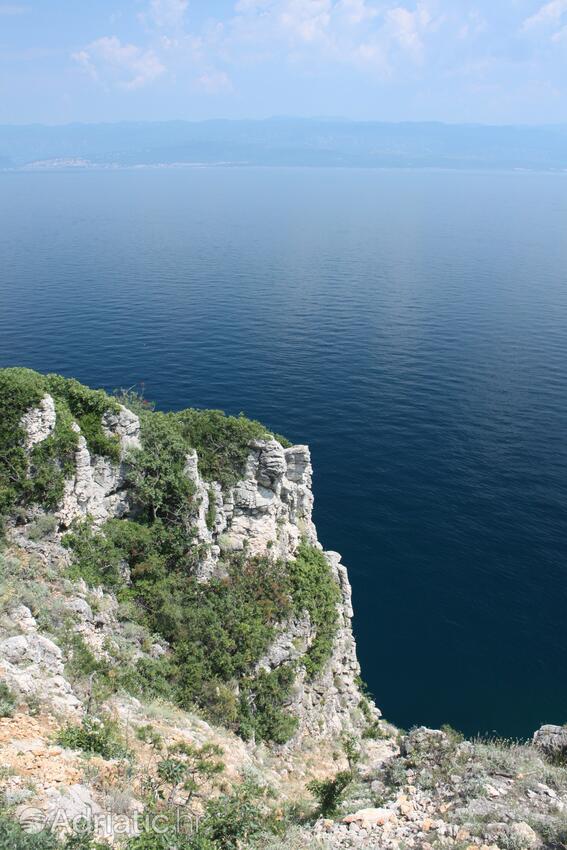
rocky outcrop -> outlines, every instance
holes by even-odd
[[[67,528],[76,520],[90,516],[98,526],[109,518],[125,516],[129,509],[128,495],[124,489],[124,457],[129,449],[140,447],[140,425],[138,417],[122,405],[118,410],[107,411],[103,416],[102,425],[108,436],[118,436],[120,443],[121,462],[116,463],[105,457],[92,456],[78,425],[73,422],[73,428],[79,436],[75,457],[75,475],[66,481],[63,499],[56,513],[60,526]],[[53,433],[56,423],[56,413],[53,399],[48,393],[42,400],[39,406],[28,411],[20,422],[26,433],[26,444],[29,449],[44,440]]]
[[[193,527],[203,550],[197,573],[202,582],[222,573],[224,552],[242,551],[251,556],[265,555],[286,560],[294,557],[301,539],[321,549],[313,519],[312,469],[309,449],[305,444],[284,448],[276,439],[252,441],[242,479],[231,488],[223,489],[219,483],[205,481],[200,475],[198,454],[194,451],[187,455],[185,470],[195,487]],[[299,720],[298,736],[329,737],[361,725],[360,692],[357,683],[359,668],[351,625],[352,611],[350,586],[347,571],[337,553],[329,552],[325,555],[342,594],[338,607],[338,628],[332,656],[322,673],[312,682],[300,666],[290,707]],[[126,455],[129,450],[140,446],[140,422],[132,412],[121,406],[103,415],[103,427],[108,435],[116,435],[120,442],[121,461],[116,463],[107,458],[92,455],[77,424],[78,443],[75,455],[75,473],[65,484],[64,498],[56,513],[61,528],[68,528],[74,520],[89,517],[100,526],[110,517],[123,517],[132,509],[125,483]],[[306,614],[283,625],[273,645],[259,666],[269,670],[300,659],[314,639],[312,626]],[[28,443],[36,443],[53,431],[55,425],[53,400],[47,395],[40,407],[28,412],[22,421],[28,435]],[[83,619],[86,641],[96,649],[96,641],[86,615]]]
[[[554,761],[567,764],[567,727],[548,724],[543,726],[534,734],[533,739],[534,746],[548,757]]]
[[[38,632],[38,626],[29,609],[20,604],[10,613],[13,624],[21,633],[6,638],[0,641],[0,674],[9,686],[24,700],[34,699],[51,706],[54,710],[65,713],[79,711],[81,704],[64,675],[64,666],[62,650],[52,641]]]
[[[37,407],[31,409],[26,412],[22,418],[21,425],[26,434],[26,446],[29,450],[38,443],[48,438],[54,432],[56,421],[56,414],[54,400],[50,395],[46,394]]]
[[[313,497],[311,489],[312,468],[308,446],[298,445],[285,449],[274,439],[251,442],[250,452],[242,480],[225,493],[217,482],[204,482],[199,475],[197,454],[188,455],[186,469],[197,489],[198,514],[196,518],[196,526],[199,539],[209,546],[209,554],[201,566],[200,577],[205,580],[213,574],[222,550],[245,551],[250,555],[269,554],[286,559],[293,557],[302,536],[317,545],[317,535],[312,519]]]

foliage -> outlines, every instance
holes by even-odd
[[[100,417],[108,410],[117,409],[117,403],[102,391],[92,390],[73,380],[54,375],[43,375],[28,369],[16,367],[0,370],[0,514],[8,514],[18,505],[39,504],[50,510],[59,502],[63,494],[64,479],[72,473],[78,436],[71,426],[73,421],[77,421],[91,451],[117,460],[119,452],[118,439],[105,435]],[[56,414],[56,425],[52,434],[27,452],[25,445],[26,434],[21,425],[22,416],[31,408],[36,407],[48,392],[54,399]]]
[[[174,415],[187,444],[198,451],[200,472],[205,479],[219,481],[223,487],[229,487],[241,478],[249,451],[249,442],[259,439],[265,439],[272,436],[261,423],[247,418],[243,415],[230,416],[219,410],[208,410],[186,409]],[[285,447],[291,445],[284,437],[275,436]]]
[[[303,660],[309,676],[314,677],[321,671],[332,653],[334,639],[338,625],[337,605],[340,599],[339,588],[332,574],[330,566],[322,552],[303,540],[299,547],[295,560],[290,562],[289,569],[292,595],[296,612],[300,615],[305,609],[309,614],[311,623],[315,630],[315,636]]]
[[[265,739],[279,741],[289,738],[295,728],[290,718],[285,719],[280,710],[294,676],[285,669],[270,677],[265,672],[250,678],[250,671],[266,651],[274,635],[274,627],[290,608],[286,574],[282,565],[265,558],[257,558],[247,562],[237,557],[229,567],[228,577],[213,580],[204,585],[192,579],[177,593],[175,613],[170,602],[167,612],[159,612],[156,627],[173,645],[178,678],[179,703],[186,708],[195,702],[211,714],[214,719],[229,725],[248,736],[254,733]],[[223,685],[245,679],[241,684],[247,696],[238,703],[231,700]]]
[[[94,454],[107,457],[115,461],[119,461],[120,453],[119,439],[116,435],[109,436],[103,431],[102,418],[105,413],[109,411],[117,412],[119,408],[117,403],[102,390],[92,390],[74,379],[65,378],[55,374],[49,374],[47,378],[48,392],[56,399],[65,401],[74,419],[78,424],[90,450]]]
[[[175,799],[178,803],[181,794],[184,799],[184,805],[188,805],[194,795],[199,792],[203,783],[213,781],[218,775],[224,771],[224,765],[220,758],[224,753],[219,746],[209,743],[199,746],[195,746],[185,743],[177,743],[168,749],[164,757],[157,764],[157,779],[152,781],[151,791],[156,799],[166,799],[171,804]]]
[[[128,751],[120,737],[116,723],[107,718],[102,718],[86,715],[80,725],[69,724],[62,729],[57,736],[57,743],[64,747],[71,749],[79,749],[89,754],[97,754],[106,759],[123,758],[127,757]]]
[[[135,502],[139,505],[147,520],[153,522],[159,518],[167,522],[180,523],[187,512],[187,508],[194,491],[194,486],[185,471],[186,459],[188,447],[178,427],[175,414],[155,413],[142,417],[142,448],[129,451],[126,482],[131,489]]]
[[[53,461],[61,449],[63,463],[68,459],[61,443],[62,428],[57,429],[60,434],[49,437],[40,447],[33,448],[29,461],[25,446],[26,434],[21,425],[21,420],[26,411],[38,405],[47,391],[46,378],[28,369],[11,368],[0,370],[0,514],[7,514],[18,504],[29,504],[41,497],[51,505],[62,491],[63,482],[61,471]],[[76,434],[73,439],[76,445]]]
[[[272,741],[278,744],[283,744],[291,738],[297,729],[298,721],[284,709],[285,703],[290,694],[295,676],[294,666],[287,664],[268,672],[262,669],[255,678],[249,679],[241,683],[241,691],[239,731],[245,738],[256,737],[262,740]]]
[[[61,841],[52,831],[46,829],[39,832],[29,832],[23,829],[19,823],[10,817],[3,811],[0,815],[0,850],[104,850],[104,845],[95,841],[90,831],[85,829],[78,829]]]
[[[0,680],[0,717],[10,717],[13,715],[17,705],[17,697],[8,686],[6,682]]]
[[[27,533],[29,538],[33,541],[39,541],[52,534],[57,529],[57,522],[56,517],[52,514],[44,514],[40,516],[30,526]]]
[[[269,833],[278,832],[278,825],[265,804],[265,798],[269,791],[248,778],[238,785],[231,794],[225,794],[211,800],[207,805],[205,815],[200,825],[200,831],[211,843],[213,847],[219,850],[239,850],[244,846],[248,846]]]
[[[217,515],[216,504],[216,499],[214,490],[210,488],[208,495],[208,502],[207,509],[205,517],[206,526],[210,531],[214,529],[215,524]]]
[[[334,816],[337,812],[345,791],[353,778],[353,774],[350,770],[338,772],[333,779],[323,780],[315,780],[308,784],[308,788],[318,801],[319,805],[319,814],[324,817],[329,817]]]
[[[111,537],[94,531],[91,524],[88,520],[75,522],[70,532],[63,537],[62,544],[73,551],[73,561],[70,573],[71,578],[83,578],[90,586],[103,585],[110,587],[116,587],[120,582],[120,565],[123,557],[122,550],[115,545]]]

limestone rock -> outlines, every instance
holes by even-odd
[[[30,449],[38,443],[43,441],[52,434],[55,428],[56,420],[56,412],[53,398],[47,393],[36,408],[32,408],[25,413],[21,420],[21,425],[26,433],[26,448]]]
[[[105,412],[102,418],[102,424],[105,431],[109,436],[118,435],[120,439],[121,451],[123,456],[128,450],[141,448],[140,431],[140,424],[139,419],[134,413],[121,404],[118,412],[110,411]]]
[[[44,636],[32,632],[11,637],[0,642],[0,670],[9,687],[16,691],[24,698],[34,697],[65,713],[78,711],[80,703],[64,675],[64,667],[62,653],[58,646]]]
[[[117,464],[105,457],[91,456],[85,439],[81,434],[75,454],[75,473],[72,479],[65,482],[64,497],[57,513],[60,524],[64,527],[69,527],[74,520],[90,516],[98,526],[111,517],[121,517],[128,513],[130,506],[128,495],[124,487],[126,469],[124,460]],[[107,434],[119,436],[121,456],[123,460],[128,450],[140,447],[140,426],[138,417],[126,408],[121,405],[118,413],[110,411],[103,415],[103,425]]]
[[[533,740],[534,745],[548,757],[554,759],[567,759],[567,727],[548,724],[543,726],[534,733]]]

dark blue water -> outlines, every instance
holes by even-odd
[[[387,717],[400,724],[448,722],[469,733],[492,730],[511,735],[527,735],[542,722],[567,722],[567,177],[527,174],[479,174],[317,170],[212,170],[0,175],[0,365],[18,364],[61,373],[107,389],[144,382],[146,395],[163,407],[205,406],[245,412],[295,440],[310,442],[315,466],[316,519],[323,544],[342,552],[354,585],[355,624],[364,675]]]

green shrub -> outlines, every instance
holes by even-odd
[[[73,421],[77,421],[91,451],[117,460],[119,456],[119,438],[106,436],[100,419],[106,410],[118,408],[117,403],[103,392],[90,389],[73,380],[54,375],[46,376],[25,368],[0,369],[0,514],[8,515],[19,505],[37,504],[52,510],[62,498],[65,478],[70,476],[74,469],[74,457],[79,437],[71,426]],[[54,399],[56,414],[55,430],[48,438],[37,444],[27,453],[25,445],[26,434],[21,425],[22,416],[31,408],[36,406],[48,392]]]
[[[319,815],[325,817],[331,817],[336,815],[345,792],[347,788],[353,779],[353,775],[351,771],[340,771],[333,779],[325,780],[315,780],[308,784],[308,788],[318,801],[319,805]]]
[[[103,719],[86,714],[80,725],[69,724],[62,729],[57,736],[57,743],[64,747],[71,749],[78,749],[90,754],[97,754],[106,759],[123,758],[128,757],[128,751],[121,739],[116,723],[107,718]]]
[[[63,537],[62,544],[73,551],[73,560],[70,572],[72,578],[82,578],[91,586],[103,585],[109,587],[117,587],[121,582],[120,566],[123,559],[123,551],[117,547],[111,538],[102,533],[95,531],[88,520],[75,522],[70,532]]]
[[[57,528],[57,518],[52,514],[45,514],[41,516],[31,524],[28,530],[28,537],[33,541],[39,541],[52,534]]]
[[[214,528],[217,514],[215,494],[214,490],[210,489],[208,496],[208,505],[205,517],[206,526],[211,532]]]
[[[210,801],[206,808],[204,817],[200,823],[200,832],[203,838],[207,838],[215,849],[222,850],[239,850],[244,847],[252,846],[268,834],[278,832],[279,826],[265,803],[267,791],[250,779],[246,779],[230,794],[225,794]]]
[[[119,438],[115,435],[107,435],[104,431],[102,423],[102,416],[109,411],[117,412],[119,408],[116,401],[101,390],[93,390],[83,385],[74,379],[65,378],[59,375],[49,374],[47,378],[48,390],[53,397],[65,401],[74,419],[78,424],[92,454],[108,457],[117,462],[120,457],[120,447]]]
[[[0,850],[104,850],[108,847],[95,840],[91,831],[87,828],[78,827],[64,839],[59,839],[52,831],[45,829],[39,832],[28,832],[16,821],[3,812],[0,815]]]
[[[187,512],[194,490],[194,486],[185,471],[188,446],[180,431],[175,414],[153,413],[142,417],[141,422],[142,448],[129,451],[128,466],[126,479],[135,501],[148,521],[153,522],[159,518],[167,522],[181,523]]]
[[[285,705],[290,695],[295,677],[295,668],[291,665],[283,665],[270,672],[261,670],[256,677],[241,683],[241,703],[239,731],[245,738],[255,737],[261,740],[271,741],[278,744],[283,744],[291,738],[297,729],[298,720],[286,710]]]
[[[247,458],[250,451],[250,441],[269,438],[273,436],[261,423],[247,418],[243,415],[229,416],[218,410],[208,410],[186,409],[174,415],[188,446],[196,449],[199,459],[199,467],[201,474],[205,479],[218,481],[226,488],[236,483],[242,476]],[[291,444],[284,438],[276,435],[276,439],[286,447]]]
[[[0,717],[12,717],[17,706],[17,697],[8,686],[6,682],[0,680]]]
[[[315,630],[315,636],[303,660],[309,677],[314,677],[321,671],[332,654],[334,639],[338,625],[337,605],[340,600],[340,590],[332,574],[330,566],[322,552],[303,540],[298,549],[295,560],[290,562],[289,567],[292,595],[296,612],[300,615],[305,609],[309,614],[311,623]]]
[[[62,846],[52,832],[45,830],[38,833],[33,833],[25,831],[20,824],[3,813],[0,813],[0,850],[61,850]]]

